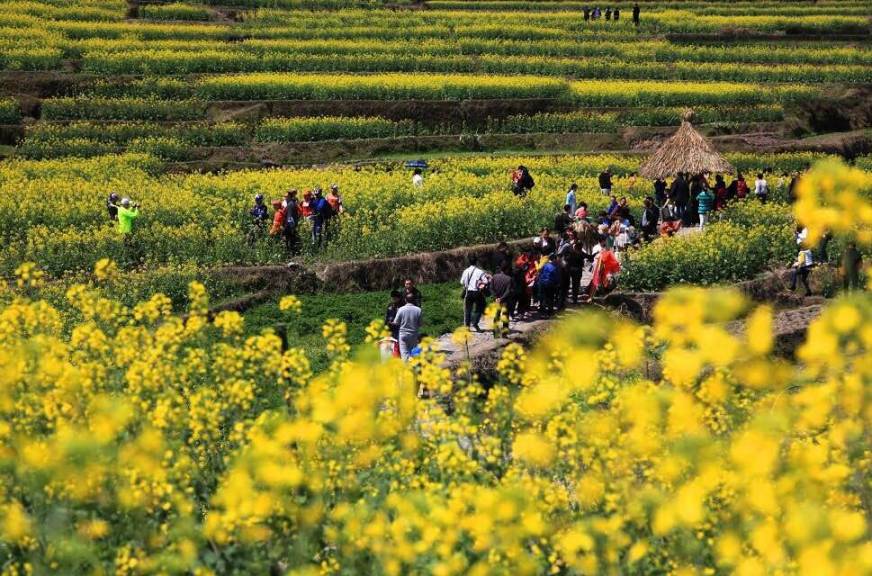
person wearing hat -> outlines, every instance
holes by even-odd
[[[117,211],[118,226],[118,230],[127,240],[133,232],[133,225],[139,214],[139,204],[133,203],[125,196],[121,201]]]
[[[113,192],[109,194],[106,204],[108,214],[110,221],[118,221],[118,207],[119,197],[117,193]]]

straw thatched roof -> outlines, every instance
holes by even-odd
[[[690,122],[693,114],[688,112],[684,116],[680,128],[640,167],[640,175],[651,179],[673,177],[679,172],[691,174],[718,173],[735,173],[733,166],[714,150],[708,141],[694,129]]]

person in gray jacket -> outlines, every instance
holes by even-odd
[[[400,354],[403,361],[408,361],[412,350],[418,345],[420,337],[420,330],[422,319],[422,312],[420,308],[414,304],[415,295],[411,293],[405,293],[405,304],[397,310],[394,320],[394,324],[398,327],[398,335]]]

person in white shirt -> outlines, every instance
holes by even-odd
[[[463,290],[462,292],[464,304],[464,326],[472,329],[476,331],[480,331],[479,324],[485,305],[485,292],[489,278],[487,272],[477,266],[477,257],[473,255],[469,257],[469,265],[462,274],[460,281]]]
[[[415,299],[415,295],[408,292],[405,296],[405,304],[397,310],[394,320],[394,324],[398,327],[398,335],[400,354],[403,361],[408,361],[412,350],[418,345],[420,337],[420,330],[422,318],[422,312],[420,308],[414,304]]]
[[[755,182],[755,187],[754,192],[756,196],[761,202],[765,204],[768,196],[768,184],[764,177],[763,173],[758,173],[757,178]]]
[[[797,225],[795,235],[796,245],[800,246],[804,243],[808,235],[808,231],[807,228],[801,225]]]
[[[420,168],[415,168],[413,172],[412,180],[413,186],[419,188],[423,186],[423,180],[424,182],[422,171]]]
[[[811,290],[808,281],[808,277],[813,264],[812,251],[807,248],[800,250],[796,261],[793,265],[793,269],[791,275],[790,291],[796,290],[798,278],[802,283],[806,291],[805,296],[811,295]]]

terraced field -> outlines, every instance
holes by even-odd
[[[347,159],[414,150],[529,148],[537,146],[530,134],[549,133],[556,148],[629,150],[657,132],[636,131],[622,139],[628,128],[675,126],[682,107],[691,106],[713,133],[762,131],[787,139],[782,121],[821,95],[872,82],[872,54],[868,42],[868,3],[856,1],[788,5],[776,2],[643,2],[640,26],[633,26],[627,5],[620,20],[583,21],[580,3],[445,2],[385,7],[373,2],[341,10],[329,2],[247,2],[236,7],[102,1],[68,3],[4,1],[0,35],[1,87],[18,101],[0,100],[0,121],[7,124],[0,137],[25,157],[91,156],[124,150],[151,152],[173,161],[212,160],[211,167],[253,165],[263,161],[286,163]],[[370,139],[370,143],[345,144],[341,151],[301,146],[299,142]],[[587,142],[573,134],[610,134]],[[849,119],[843,130],[863,128]]]

